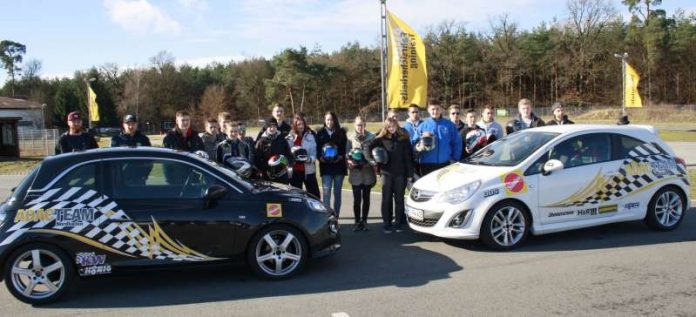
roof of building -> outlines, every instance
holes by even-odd
[[[4,97],[0,96],[0,110],[5,109],[25,110],[28,109],[41,109],[43,104],[36,102],[18,98]]]

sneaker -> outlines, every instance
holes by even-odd
[[[395,230],[395,232],[399,233],[403,232],[403,229],[401,227],[397,227]]]
[[[369,231],[368,227],[366,223],[367,222],[362,222],[361,225],[362,225],[360,229],[363,231]]]
[[[354,230],[354,232],[362,230],[361,227],[361,223],[355,223],[352,229],[353,232]]]
[[[391,234],[393,232],[391,228],[384,228],[383,232],[386,234]]]

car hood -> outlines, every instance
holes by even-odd
[[[421,178],[415,183],[413,187],[419,189],[429,191],[435,191],[440,192],[450,190],[474,181],[479,180],[485,182],[490,179],[497,178],[511,170],[511,167],[502,167],[474,165],[459,163],[455,163],[431,173]]]
[[[309,195],[304,191],[295,187],[283,184],[276,183],[264,181],[259,181],[254,183],[253,194],[274,195],[278,195],[282,196],[300,198],[305,198]]]

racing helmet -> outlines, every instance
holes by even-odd
[[[279,178],[287,174],[288,162],[288,158],[283,155],[274,155],[267,161],[268,165],[268,174],[270,178],[275,179]]]
[[[355,148],[350,151],[348,155],[348,159],[353,162],[356,166],[357,167],[362,167],[367,161],[365,157],[364,153],[361,149],[357,148]]]
[[[371,153],[373,158],[376,163],[381,164],[387,164],[389,157],[388,159],[388,154],[385,148],[381,147],[376,147],[372,149]]]
[[[497,138],[496,136],[498,132],[498,129],[496,128],[490,128],[487,132],[486,136],[487,138],[487,143],[491,143],[497,140]]]
[[[428,131],[425,131],[421,136],[419,142],[419,148],[423,151],[430,151],[435,149],[436,145],[435,139],[432,133]]]
[[[338,157],[338,147],[334,144],[329,142],[325,144],[322,148],[322,157],[327,161],[331,162],[335,161]]]
[[[299,146],[293,146],[291,149],[291,153],[293,157],[295,162],[304,163],[310,161],[308,153],[306,149]]]
[[[224,166],[234,171],[238,174],[245,177],[249,178],[252,174],[253,168],[250,162],[246,159],[242,157],[235,157],[230,154],[224,156],[223,162]]]
[[[487,138],[485,131],[480,129],[470,130],[466,135],[465,140],[466,147],[470,152],[473,150],[486,144]]]

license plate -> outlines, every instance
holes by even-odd
[[[413,208],[409,207],[406,207],[406,212],[409,217],[417,220],[422,221],[424,220],[424,214],[423,210]]]

